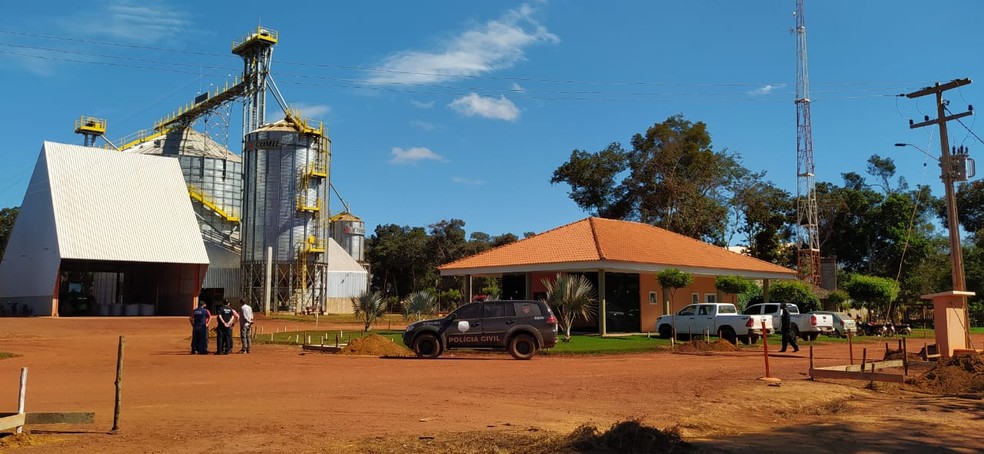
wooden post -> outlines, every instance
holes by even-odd
[[[864,370],[866,366],[866,348],[863,348],[862,353],[861,372],[864,372]]]
[[[762,326],[763,340],[764,358],[765,362],[765,378],[771,378],[770,372],[769,361],[768,340],[767,334],[766,323],[764,319],[761,322]]]
[[[115,400],[114,417],[112,432],[115,433],[119,431],[119,422],[121,410],[122,384],[122,370],[124,355],[125,337],[120,335],[119,339],[118,354],[118,358],[115,384],[116,388]]]
[[[811,372],[814,368],[814,351],[813,344],[809,344],[809,366]]]
[[[846,332],[848,338],[849,350],[850,364],[852,365],[854,364],[853,345],[853,337],[850,331]]]
[[[906,339],[902,337],[901,344],[901,348],[903,355],[903,369],[904,375],[908,376],[908,363],[907,344]]]
[[[25,413],[26,386],[27,376],[28,371],[27,367],[22,367],[21,371],[19,387],[18,409],[17,413],[20,415]],[[15,433],[23,433],[23,426],[17,426]]]

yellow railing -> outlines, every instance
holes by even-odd
[[[306,248],[308,252],[315,253],[322,253],[326,252],[327,243],[325,239],[320,239],[312,235],[307,238],[306,244]]]
[[[94,117],[81,116],[80,119],[75,121],[75,132],[79,134],[87,133],[94,134],[104,134],[106,131],[107,120]]]
[[[193,185],[188,185],[188,191],[191,198],[198,201],[211,210],[228,221],[238,223],[241,219],[237,216],[227,213],[204,194],[200,189]]]
[[[321,207],[322,203],[320,198],[316,199],[313,205],[308,203],[308,198],[304,195],[297,195],[297,211],[313,212],[317,212],[321,211]]]
[[[261,26],[257,26],[256,31],[251,33],[238,42],[234,41],[232,43],[232,51],[235,53],[245,47],[250,43],[254,41],[263,41],[272,44],[276,44],[279,39],[279,35],[276,31],[265,28]]]

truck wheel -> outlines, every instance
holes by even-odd
[[[532,358],[537,353],[537,346],[532,336],[525,334],[518,334],[513,337],[510,340],[508,348],[509,352],[513,358],[521,360],[527,360]]]
[[[417,357],[431,359],[439,357],[442,352],[442,347],[438,338],[433,333],[423,333],[416,338],[414,342],[414,351]]]
[[[732,329],[728,328],[720,328],[718,335],[719,337],[726,340],[732,344],[737,345],[737,338],[736,334]]]
[[[741,336],[738,338],[742,343],[742,344],[747,346],[750,345],[751,345],[751,337],[749,336]]]
[[[672,335],[672,330],[670,326],[668,325],[661,325],[658,329],[659,337],[662,339],[668,339],[673,336]]]

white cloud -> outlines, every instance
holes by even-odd
[[[391,152],[392,156],[393,156],[389,162],[393,164],[412,164],[424,160],[433,160],[441,162],[445,162],[445,159],[436,153],[425,147],[413,147],[408,149],[404,149],[399,147],[394,147]]]
[[[485,184],[485,180],[470,179],[456,176],[451,179],[452,182],[457,184],[472,185],[481,185]]]
[[[410,103],[414,106],[419,108],[428,109],[433,107],[434,103],[433,101],[425,102],[415,100],[411,100]]]
[[[331,111],[331,107],[327,105],[309,105],[301,103],[292,105],[291,108],[301,115],[302,118],[309,119],[320,119],[322,118]]]
[[[449,107],[467,116],[480,116],[486,118],[514,121],[519,117],[520,111],[510,100],[501,95],[498,99],[491,97],[483,97],[473,92],[468,95],[456,99],[449,104]]]
[[[425,131],[433,131],[438,127],[432,123],[420,120],[413,120],[409,122],[413,126]]]
[[[75,33],[81,33],[92,36],[102,36],[126,42],[146,43],[155,43],[181,36],[189,31],[191,24],[187,13],[176,9],[166,2],[154,0],[148,1],[114,0],[97,9],[90,9],[69,19],[62,25]]]
[[[536,9],[525,3],[518,8],[506,11],[502,16],[464,31],[443,44],[443,48],[435,51],[401,51],[385,59],[365,82],[371,84],[431,84],[464,77],[484,74],[495,70],[509,68],[524,59],[524,49],[532,45],[542,43],[559,43],[559,38],[550,32],[532,16]]]
[[[768,95],[777,90],[783,89],[787,84],[767,84],[754,90],[748,92],[749,95]]]

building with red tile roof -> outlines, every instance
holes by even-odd
[[[647,224],[594,217],[589,217],[528,238],[442,265],[437,268],[442,276],[491,276],[502,277],[503,298],[521,299],[542,297],[545,290],[541,280],[553,280],[557,273],[575,273],[587,275],[596,285],[606,316],[598,328],[602,334],[617,331],[652,331],[655,319],[669,310],[674,311],[692,302],[716,301],[725,295],[718,295],[714,285],[715,277],[722,275],[735,275],[762,281],[767,285],[771,279],[795,279],[795,271]],[[690,287],[678,289],[671,296],[658,285],[656,274],[671,267],[694,275],[694,282]]]

